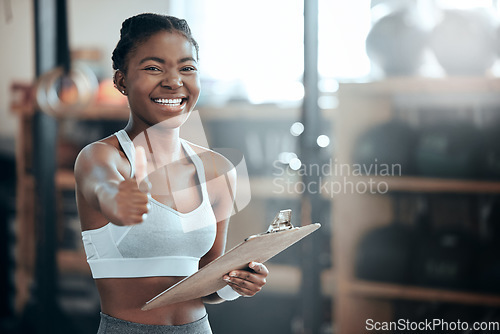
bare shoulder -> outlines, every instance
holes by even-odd
[[[87,145],[80,152],[75,163],[75,176],[78,182],[79,176],[83,176],[91,171],[92,168],[100,166],[103,167],[109,167],[117,170],[122,174],[126,174],[130,172],[130,165],[127,166],[125,157],[120,148],[118,141],[114,135],[113,135]]]

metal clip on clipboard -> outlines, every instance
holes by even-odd
[[[270,233],[274,233],[286,230],[290,230],[294,228],[294,227],[291,222],[291,215],[292,211],[291,209],[287,209],[285,210],[280,210],[278,214],[275,217],[269,226],[266,232],[260,233],[256,235],[251,236],[245,239],[245,242],[253,237],[265,235]]]
[[[265,233],[271,233],[278,232],[284,230],[292,229],[294,227],[291,223],[291,211],[292,210],[289,209],[285,210],[281,210],[275,217],[270,225],[268,229]]]

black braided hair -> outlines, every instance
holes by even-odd
[[[112,54],[113,69],[122,71],[126,74],[127,56],[141,44],[154,34],[160,31],[178,32],[185,36],[188,41],[195,47],[196,53],[196,58],[198,59],[199,46],[192,36],[188,23],[184,20],[171,16],[149,13],[144,13],[126,19],[122,24],[120,32],[120,39]]]

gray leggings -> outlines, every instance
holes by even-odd
[[[101,318],[99,328],[97,334],[141,334],[145,333],[152,334],[210,334],[212,333],[208,318],[208,314],[202,318],[191,323],[176,326],[162,325],[150,325],[131,322],[115,318],[105,314],[101,313]]]

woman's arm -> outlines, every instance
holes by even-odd
[[[140,223],[148,211],[148,198],[149,184],[146,192],[140,191],[136,177],[130,178],[130,167],[125,163],[118,150],[112,145],[101,142],[96,142],[85,147],[80,153],[75,163],[75,176],[78,193],[92,209],[98,211],[109,221],[118,225],[128,225]],[[144,178],[146,168],[145,155],[143,150],[138,149],[137,164],[137,179]]]
[[[221,156],[217,156],[213,159],[219,158],[215,166],[217,166],[215,175],[209,182],[210,188],[216,195],[212,205],[217,221],[217,234],[216,239],[212,248],[200,261],[200,268],[224,254],[226,243],[229,220],[234,208],[234,201],[237,177],[235,169],[229,161]],[[230,287],[240,295],[249,296],[253,296],[262,289],[266,282],[266,278],[269,272],[263,264],[251,262],[247,269],[239,270],[233,270],[223,277]],[[219,303],[225,301],[216,292],[203,298],[204,302],[210,304]]]
[[[200,268],[211,262],[220,256],[224,254],[225,251],[229,221],[233,208],[235,191],[228,191],[236,188],[236,173],[233,166],[229,161],[225,161],[225,157],[213,156],[211,159],[220,161],[217,163],[210,163],[216,169],[212,174],[211,178],[207,185],[214,196],[212,202],[212,206],[217,222],[217,229],[216,238],[214,244],[210,250],[200,261]],[[216,304],[225,301],[216,293],[204,297],[203,301],[208,304]]]

